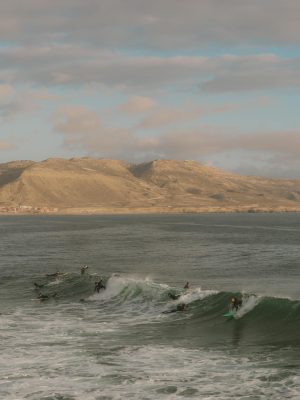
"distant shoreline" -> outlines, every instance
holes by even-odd
[[[150,209],[141,207],[137,208],[101,208],[95,207],[71,208],[55,209],[55,211],[50,211],[24,210],[0,212],[0,216],[5,216],[44,215],[62,216],[65,215],[157,215],[161,214],[165,215],[184,214],[216,214],[220,213],[225,214],[240,213],[244,214],[255,213],[300,213],[300,207],[294,208],[283,207],[265,208],[246,206],[242,206],[240,207],[204,207],[200,208],[172,207],[165,208],[155,207]]]

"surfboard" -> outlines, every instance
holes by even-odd
[[[223,315],[223,316],[228,318],[232,318],[236,315],[232,312],[228,312],[224,314]]]

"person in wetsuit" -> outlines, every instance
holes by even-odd
[[[242,305],[242,299],[238,299],[237,297],[232,297],[231,300],[230,305],[230,309],[233,311],[238,311],[238,310]]]
[[[49,299],[49,296],[47,295],[45,295],[40,292],[39,291],[37,298],[42,301]]]
[[[81,275],[85,274],[85,273],[88,268],[88,267],[89,266],[85,265],[81,267]]]
[[[46,274],[47,277],[57,277],[62,274],[60,271],[58,271],[52,274]]]
[[[97,282],[95,282],[95,290],[96,292],[97,290],[98,294],[101,289],[106,289],[106,287],[103,283],[103,280],[101,279]]]
[[[44,287],[44,284],[37,284],[35,281],[34,284],[36,290],[37,290]]]
[[[174,294],[170,292],[169,291],[168,296],[173,300],[177,300],[180,296],[180,294]]]
[[[55,298],[57,295],[56,291],[53,295],[47,295],[43,294],[40,292],[39,291],[37,298],[42,301],[49,300],[51,298]]]
[[[190,286],[189,282],[185,282],[187,283],[185,284],[184,289],[189,289],[190,287]]]
[[[176,308],[176,311],[183,311],[187,309],[188,307],[188,305],[184,303],[180,303],[182,304],[178,304]]]
[[[180,311],[185,311],[188,307],[188,305],[184,303],[181,303],[177,305],[176,308],[169,310],[168,310],[161,312],[164,314],[172,313]]]

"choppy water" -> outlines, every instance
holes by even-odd
[[[0,217],[0,398],[5,400],[150,399],[275,399],[300,399],[300,214],[246,214],[220,215],[151,216]],[[235,318],[229,320],[223,317],[228,308],[228,300],[234,295],[243,298],[243,304]],[[105,281],[106,289],[95,294],[93,285],[100,275]],[[34,282],[43,285],[39,290],[50,300],[38,301]],[[182,312],[167,313],[181,303],[188,304],[188,309]],[[89,265],[88,274],[80,275],[80,267],[83,263]],[[182,295],[175,301],[168,296],[169,292]],[[57,277],[45,276],[57,271],[63,272]],[[191,283],[190,290],[182,289],[187,280]]]

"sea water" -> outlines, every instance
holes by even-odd
[[[2,216],[0,223],[0,399],[10,400],[145,399],[248,399],[300,399],[300,214],[221,214],[191,215],[108,216]],[[232,295],[242,299],[243,305],[234,319],[223,318]],[[94,292],[95,284],[101,277],[107,288]],[[189,305],[185,311],[172,312],[181,303]],[[169,293],[180,295],[177,300],[171,300]],[[81,275],[81,265],[88,265],[87,271]],[[182,289],[187,281],[191,283],[189,289]],[[48,298],[39,300],[39,292]],[[56,276],[46,276],[59,272]]]

